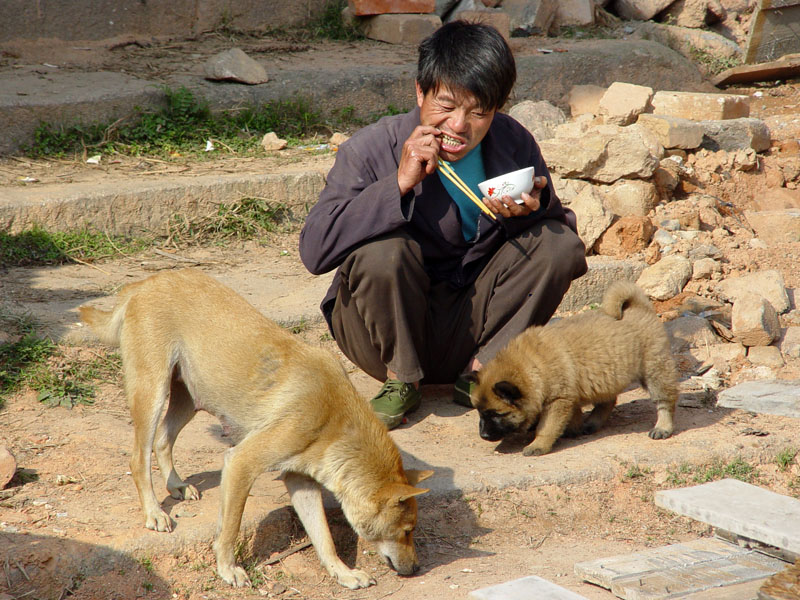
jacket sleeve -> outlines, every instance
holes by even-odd
[[[301,260],[309,271],[314,274],[326,273],[338,267],[352,250],[370,239],[404,226],[411,218],[414,195],[413,191],[402,197],[398,188],[396,167],[392,169],[393,157],[390,152],[374,159],[374,153],[359,152],[362,145],[352,139],[340,147],[334,165],[328,173],[326,184],[317,203],[309,212],[300,235],[299,249]]]

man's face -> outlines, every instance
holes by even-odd
[[[495,109],[487,110],[480,108],[474,96],[466,91],[454,91],[444,86],[439,86],[438,90],[429,90],[427,94],[423,94],[420,85],[416,85],[417,100],[420,110],[420,118],[421,124],[435,127],[441,130],[443,134],[439,137],[440,145],[440,158],[450,162],[457,161],[462,158],[480,143],[488,131],[496,111]]]

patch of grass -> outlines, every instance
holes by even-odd
[[[220,203],[215,213],[195,218],[188,218],[183,215],[173,215],[168,224],[168,236],[165,243],[169,245],[176,243],[219,243],[230,239],[246,240],[260,238],[278,230],[281,225],[288,225],[291,221],[291,212],[285,204],[273,202],[264,198],[246,197],[237,202],[226,204]]]
[[[153,241],[142,238],[129,238],[121,236],[113,236],[93,230],[76,230],[60,232],[49,232],[35,225],[32,229],[15,234],[0,232],[0,266],[24,266],[60,264],[72,261],[79,262],[91,262],[105,258],[134,253],[142,250]]]
[[[793,447],[787,447],[776,455],[775,461],[781,471],[786,471],[791,465],[795,460],[798,453],[798,449]]]
[[[154,573],[154,566],[152,560],[148,555],[143,557],[139,558],[139,562],[146,572],[150,574]]]
[[[732,478],[747,482],[752,482],[757,479],[757,472],[754,467],[742,459],[738,457],[728,463],[724,463],[721,459],[716,459],[709,464],[701,468],[694,474],[693,481],[697,483],[703,483],[725,478]]]
[[[667,468],[667,477],[666,482],[670,485],[676,487],[686,486],[689,482],[689,477],[694,470],[691,464],[685,462],[673,468],[672,466]]]
[[[609,29],[602,27],[591,27],[574,25],[572,26],[561,26],[559,32],[559,37],[570,39],[609,39],[614,37]]]
[[[53,156],[61,157],[76,153],[86,154],[90,151],[109,154],[118,153],[134,156],[153,155],[167,158],[189,154],[199,159],[209,156],[205,151],[207,140],[211,139],[222,150],[233,153],[250,152],[263,152],[259,143],[265,133],[274,132],[280,137],[296,144],[301,140],[331,130],[331,126],[305,97],[298,96],[291,100],[275,101],[229,111],[213,112],[205,99],[197,97],[186,87],[176,89],[164,88],[166,105],[157,110],[140,110],[136,116],[109,124],[58,126],[45,122],[36,129],[33,144],[25,149],[25,153],[35,157]]]
[[[111,380],[121,371],[121,360],[117,354],[106,358],[99,357],[88,361],[67,359],[53,341],[39,334],[35,324],[29,317],[0,313],[0,325],[17,340],[0,345],[0,409],[8,397],[27,387],[37,392],[39,401],[52,406],[60,405],[71,408],[77,404],[91,404],[95,395],[94,383],[98,380]]]
[[[703,66],[706,72],[711,75],[715,75],[729,69],[733,68],[742,64],[741,58],[735,57],[721,57],[689,43],[688,48],[689,56],[691,60]]]
[[[347,0],[328,0],[325,4],[318,18],[308,24],[307,28],[313,38],[349,41],[359,39],[364,39],[363,34],[351,24],[345,22],[342,16],[342,11],[347,5]]]
[[[625,473],[623,474],[623,478],[627,480],[634,479],[638,479],[646,476],[652,473],[651,469],[648,467],[642,467],[637,464],[629,466]]]

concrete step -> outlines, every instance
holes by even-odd
[[[616,596],[629,600],[663,600],[675,598],[702,598],[701,594],[712,594],[706,597],[717,599],[755,600],[758,589],[767,577],[782,570],[786,566],[785,562],[719,539],[704,538],[688,542],[676,544],[626,555],[615,556],[575,564],[575,573],[587,581],[611,590]]]
[[[473,591],[467,597],[472,600],[587,600],[584,596],[575,593],[537,576],[530,576]]]
[[[734,479],[724,479],[696,486],[656,492],[655,497],[656,505],[740,536],[800,555],[800,500],[786,496]]]

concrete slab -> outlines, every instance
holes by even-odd
[[[800,381],[794,380],[766,380],[746,382],[720,392],[717,397],[717,405],[722,407],[739,409],[757,413],[763,413],[800,418]]]
[[[550,582],[537,576],[526,577],[473,591],[467,597],[473,600],[586,600],[585,597]]]
[[[725,479],[692,487],[655,492],[655,505],[722,529],[732,533],[795,553],[800,553],[800,500],[772,492],[738,480]]]
[[[619,597],[628,600],[640,599],[657,600],[688,597],[695,598],[695,594],[713,594],[708,598],[755,599],[758,587],[769,576],[782,570],[787,565],[782,561],[719,539],[705,538],[658,548],[642,552],[605,558],[576,564],[574,572],[585,580],[610,590]]]

